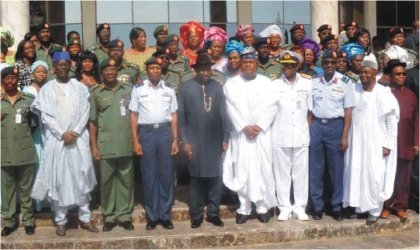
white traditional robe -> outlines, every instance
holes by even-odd
[[[226,152],[223,167],[223,181],[226,186],[240,195],[246,196],[246,199],[259,204],[263,203],[269,207],[277,206],[272,166],[272,159],[270,126],[277,112],[277,106],[278,94],[273,90],[274,86],[269,78],[258,74],[254,80],[248,81],[238,75],[228,80],[224,86],[224,92],[226,96],[227,106],[227,112],[232,124],[232,130],[228,148]],[[255,139],[248,139],[243,129],[249,125],[257,125],[262,129]]]
[[[383,202],[390,198],[393,193],[397,162],[397,139],[399,115],[399,106],[397,101],[390,89],[379,84],[376,84],[372,92],[365,92],[360,84],[354,84],[354,90],[356,102],[356,106],[353,110],[352,115],[352,120],[349,135],[349,147],[346,153],[345,159],[344,180],[343,207],[349,206],[356,207],[357,211],[361,212],[382,210]],[[386,157],[383,156],[383,147],[390,149],[390,155]]]
[[[32,111],[37,114],[43,124],[41,133],[44,144],[43,153],[38,172],[35,181],[31,197],[35,199],[42,200],[46,197],[57,206],[84,205],[90,198],[89,194],[93,189],[96,184],[96,180],[91,155],[89,143],[89,134],[86,126],[88,121],[90,108],[88,88],[76,80],[72,78],[67,84],[61,84],[54,80],[50,81],[45,84],[34,101],[31,107]],[[77,132],[79,136],[73,144],[65,146],[61,137],[64,132],[69,132],[71,131]]]

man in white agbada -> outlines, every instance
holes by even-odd
[[[96,184],[96,180],[91,155],[87,125],[90,107],[89,102],[89,93],[87,87],[75,80],[67,78],[70,68],[70,58],[67,51],[54,53],[53,59],[55,72],[57,79],[47,82],[40,91],[30,109],[39,116],[42,126],[41,134],[44,144],[43,155],[33,189],[31,197],[38,200],[42,200],[47,197],[51,201],[55,214],[55,220],[58,226],[56,231],[57,235],[62,236],[66,235],[67,212],[74,205],[79,205],[79,220],[81,228],[94,232],[100,232],[91,220],[91,213],[89,209],[90,193]]]
[[[343,207],[351,206],[356,208],[356,213],[370,212],[366,224],[371,224],[376,223],[380,215],[385,201],[390,198],[393,193],[397,162],[397,139],[399,115],[399,106],[389,87],[385,87],[376,83],[377,64],[375,60],[364,59],[362,63],[360,78],[362,84],[354,84],[354,89],[356,104],[352,114],[352,121],[349,136],[349,148],[346,153],[345,159],[344,182]]]
[[[278,111],[272,126],[273,169],[275,180],[278,205],[280,210],[279,221],[286,221],[292,213],[299,220],[307,221],[309,219],[305,212],[308,198],[309,152],[309,143],[310,139],[309,126],[313,104],[312,97],[312,78],[308,75],[296,73],[298,68],[298,64],[303,58],[297,53],[289,51],[280,52],[280,62],[283,66],[283,75],[278,79],[271,82],[280,90],[278,101]],[[291,185],[293,181],[293,187],[294,205],[291,204],[290,195]]]
[[[252,47],[246,47],[241,55],[242,61],[241,70],[241,74],[229,79],[224,86],[224,92],[226,96],[227,104],[227,113],[233,125],[228,149],[225,155],[223,170],[223,180],[225,185],[232,190],[237,192],[240,202],[240,207],[237,211],[236,223],[241,224],[246,222],[252,210],[251,203],[255,202],[258,219],[263,223],[269,222],[269,218],[267,214],[268,210],[277,204],[275,194],[275,190],[272,167],[271,137],[270,126],[274,118],[277,111],[276,101],[278,100],[278,95],[274,90],[273,85],[270,79],[264,76],[257,74],[258,62],[258,55]]]

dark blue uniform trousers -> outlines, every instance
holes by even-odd
[[[174,183],[174,176],[172,154],[171,156],[173,138],[170,123],[169,125],[153,129],[153,126],[139,126],[140,142],[142,147],[141,168],[145,200],[145,209],[149,220],[153,221],[164,220],[170,220],[171,216],[171,208],[173,199]]]
[[[310,128],[310,140],[309,155],[310,159],[309,166],[310,196],[313,206],[313,211],[320,211],[324,208],[323,197],[323,181],[325,166],[325,156],[326,156],[327,164],[330,177],[332,184],[332,191],[331,204],[334,211],[340,211],[343,195],[343,183],[344,161],[344,152],[340,151],[339,148],[341,140],[343,127],[343,119],[339,118],[335,119],[329,119],[327,123],[322,123],[321,119],[314,118]]]

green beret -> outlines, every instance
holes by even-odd
[[[97,27],[96,31],[96,35],[98,35],[100,31],[104,29],[108,29],[110,32],[110,25],[106,23],[102,24],[101,24]]]
[[[169,51],[167,49],[161,48],[157,50],[153,53],[153,55],[151,56],[156,57],[162,54],[168,54]]]
[[[154,57],[152,57],[148,59],[145,63],[146,66],[151,64],[155,64],[160,65],[162,64],[162,59]]]
[[[44,29],[48,29],[49,30],[51,29],[49,24],[47,23],[41,23],[37,26],[36,31],[38,32]]]
[[[107,48],[118,48],[116,47],[124,49],[124,43],[120,40],[116,39],[111,41],[107,44]]]
[[[99,69],[100,69],[110,66],[116,66],[116,61],[113,59],[108,58],[108,59],[102,61],[99,65]]]
[[[5,77],[3,76],[12,75],[18,75],[18,68],[17,68],[13,66],[9,66],[11,67],[6,67],[1,70],[1,78]]]
[[[57,52],[66,51],[66,47],[58,46],[56,47],[55,47],[49,50],[48,53],[52,58],[53,56],[53,54]]]
[[[167,32],[168,30],[168,29],[165,25],[161,25],[157,27],[156,27],[153,33],[154,37],[156,37],[159,32],[163,31]]]
[[[163,43],[166,45],[171,42],[174,41],[179,41],[179,36],[174,34],[170,34],[164,41]]]
[[[66,45],[67,50],[70,46],[75,45],[79,46],[80,48],[80,41],[78,40],[70,39]]]

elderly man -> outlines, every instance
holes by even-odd
[[[376,83],[377,65],[376,60],[367,58],[362,63],[360,78],[362,84],[354,84],[354,91],[356,103],[356,107],[353,111],[352,116],[352,121],[348,137],[349,147],[345,157],[343,207],[351,206],[356,208],[356,213],[370,212],[366,222],[368,225],[376,223],[382,211],[384,202],[391,197],[394,188],[394,184],[397,162],[397,138],[399,117],[400,113],[398,103],[394,96],[389,88]]]
[[[39,116],[42,123],[42,139],[44,144],[43,155],[32,192],[32,198],[42,200],[47,197],[52,201],[57,227],[56,234],[63,237],[66,233],[67,213],[70,208],[75,205],[79,206],[79,220],[81,228],[97,233],[99,231],[93,223],[89,207],[90,193],[96,184],[95,174],[92,162],[87,125],[89,117],[89,93],[87,87],[74,79],[69,79],[68,75],[70,68],[70,57],[68,51],[54,53],[53,57],[55,72],[57,79],[47,82],[42,88],[30,109]]]
[[[270,126],[277,112],[277,105],[278,95],[274,90],[273,85],[270,79],[257,73],[258,63],[258,56],[255,50],[251,47],[246,47],[242,53],[241,74],[229,79],[224,85],[224,92],[226,96],[227,104],[227,112],[233,126],[231,130],[231,137],[224,161],[224,167],[223,180],[225,185],[232,190],[237,192],[240,200],[240,206],[237,212],[236,223],[241,224],[246,222],[252,210],[251,203],[255,202],[258,219],[263,223],[268,223],[270,219],[267,214],[268,210],[277,204],[275,194],[275,189],[274,180],[272,172],[271,145],[271,130]]]

